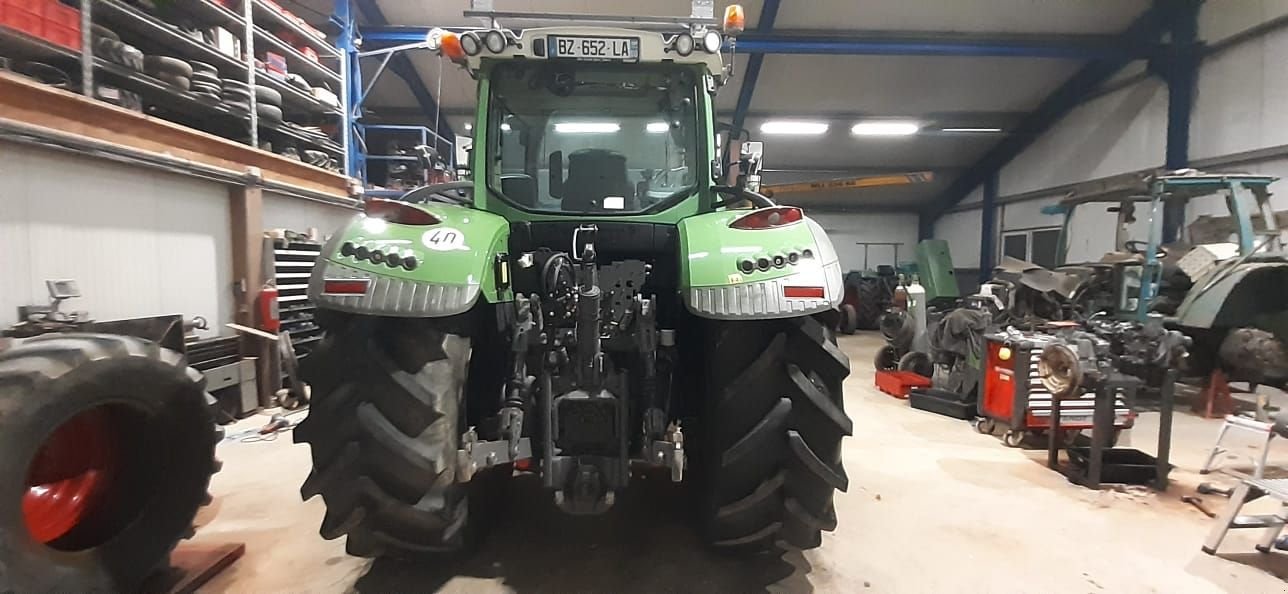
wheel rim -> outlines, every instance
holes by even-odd
[[[78,526],[90,520],[111,491],[119,470],[119,436],[109,407],[98,407],[80,413],[58,427],[45,440],[28,468],[26,486],[22,506],[26,526],[32,537],[43,544],[49,544],[69,534]]]

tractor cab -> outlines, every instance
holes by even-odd
[[[1064,214],[1057,258],[1061,270],[1083,276],[1087,281],[1083,297],[1094,302],[1090,309],[1107,311],[1119,317],[1143,321],[1152,312],[1175,316],[1199,280],[1220,267],[1253,258],[1254,253],[1268,254],[1282,251],[1279,226],[1270,208],[1268,186],[1276,177],[1238,174],[1209,174],[1187,170],[1112,185],[1097,191],[1070,195],[1049,211]],[[1076,212],[1102,206],[1117,215],[1114,248],[1097,262],[1072,264],[1066,262]],[[1220,217],[1202,216],[1170,242],[1163,242],[1163,210],[1168,203],[1187,202],[1209,196],[1221,196],[1229,216]],[[1146,239],[1132,238],[1132,226],[1139,221],[1147,223]]]

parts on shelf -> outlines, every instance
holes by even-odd
[[[296,66],[297,58],[309,62],[278,80],[265,74],[262,66],[248,66],[239,40],[248,25],[241,15],[214,0],[185,0],[181,2],[155,2],[131,0],[94,0],[92,42],[87,49],[93,53],[95,89],[91,97],[232,139],[245,141],[249,131],[251,108],[259,115],[259,133],[279,148],[292,147],[309,163],[336,171],[344,149],[328,136],[300,127],[316,125],[340,116],[331,88],[338,88],[339,74],[307,56],[301,46],[332,57],[340,52],[309,36],[317,31],[298,23],[298,19],[269,6],[256,4],[255,15],[263,16],[272,28],[292,31],[291,40],[272,40],[260,46],[260,55],[276,65]],[[80,11],[53,0],[22,0],[23,11],[7,10],[19,0],[0,0],[0,54],[12,60],[15,72],[27,72],[38,80],[74,91],[80,91]],[[46,33],[59,30],[45,20],[75,28],[74,46]],[[261,67],[255,88],[247,88],[248,67]],[[273,37],[257,23],[253,25],[257,37]],[[327,158],[307,158],[306,150],[325,153]],[[23,21],[17,26],[7,20],[11,14]],[[26,68],[28,62],[49,65]],[[26,18],[29,13],[42,19]]]

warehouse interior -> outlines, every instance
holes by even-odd
[[[929,592],[1284,592],[1288,585],[1288,250],[1288,206],[1275,190],[1288,169],[1287,0],[658,0],[0,0],[0,592]]]

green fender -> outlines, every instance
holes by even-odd
[[[1181,326],[1195,328],[1213,328],[1260,327],[1282,335],[1285,329],[1285,312],[1288,308],[1284,295],[1288,290],[1288,262],[1280,261],[1239,262],[1233,269],[1219,267],[1204,278],[1198,279],[1177,310],[1176,320]]]
[[[311,276],[308,293],[310,299],[320,306],[360,314],[407,317],[441,317],[462,313],[470,309],[480,296],[492,303],[513,299],[508,287],[499,290],[496,277],[498,256],[507,250],[509,224],[503,217],[468,207],[442,204],[413,204],[440,220],[436,225],[402,225],[358,214],[326,243]],[[414,258],[417,263],[413,268],[360,258],[351,252],[360,247],[371,253],[397,254],[400,260]],[[346,292],[328,292],[327,280],[356,280],[366,283],[365,292],[349,293],[356,285],[350,284]]]
[[[745,230],[730,228],[730,223],[751,211],[734,210],[708,213],[687,218],[679,223],[681,294],[687,308],[700,317],[719,319],[765,319],[801,316],[829,310],[838,306],[843,296],[842,274],[835,250],[822,228],[807,216],[799,222],[771,229]],[[758,268],[749,273],[739,268],[741,261],[749,260],[755,263],[763,259],[771,264],[766,269]]]

